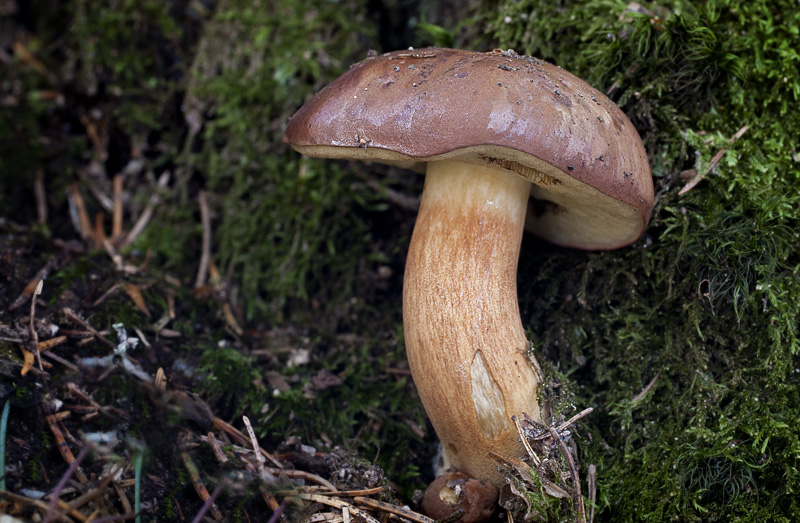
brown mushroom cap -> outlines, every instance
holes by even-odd
[[[528,213],[526,229],[556,244],[589,249],[610,249],[630,244],[642,234],[653,208],[653,187],[649,165],[640,137],[626,116],[607,97],[567,71],[534,58],[520,56],[512,51],[484,53],[449,49],[431,48],[393,52],[364,60],[321,91],[292,117],[283,140],[305,155],[318,157],[371,160],[423,171],[426,161],[455,160],[515,173],[531,182],[532,212]]]

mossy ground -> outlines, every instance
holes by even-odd
[[[178,294],[179,313],[171,326],[185,336],[150,363],[189,365],[197,374],[189,382],[225,420],[249,415],[260,437],[275,444],[293,435],[321,449],[340,444],[381,465],[406,496],[427,479],[432,438],[404,365],[400,304],[403,264],[415,213],[390,194],[417,196],[422,179],[391,168],[303,159],[279,143],[286,120],[308,97],[373,48],[383,51],[408,45],[443,44],[483,49],[510,48],[557,63],[609,94],[639,128],[651,161],[658,200],[650,227],[640,242],[619,251],[586,254],[524,239],[519,286],[522,315],[538,357],[569,393],[565,410],[595,407],[578,431],[582,462],[598,465],[598,521],[794,521],[800,519],[796,490],[800,480],[800,362],[797,326],[800,169],[797,150],[800,133],[800,7],[791,2],[669,2],[636,4],[618,1],[473,3],[465,13],[448,4],[381,4],[359,0],[267,3],[221,0],[215,5],[132,1],[104,3],[18,2],[19,10],[0,21],[25,30],[2,44],[11,60],[5,61],[0,118],[0,216],[24,225],[36,222],[33,178],[41,170],[48,192],[49,220],[25,238],[4,239],[4,247],[29,254],[30,268],[9,265],[3,304],[10,303],[54,251],[53,239],[75,239],[66,197],[74,180],[85,193],[95,184],[110,193],[111,177],[138,158],[146,167],[125,179],[129,219],[139,216],[155,191],[161,198],[152,223],[123,254],[140,262],[150,249],[152,271],[193,281],[202,241],[197,194],[205,192],[211,212],[213,252],[225,293]],[[99,267],[108,263],[104,253],[60,265],[47,283],[45,297],[60,304],[66,291],[89,295]],[[150,324],[168,307],[158,285],[144,293],[156,312],[147,321],[125,300],[112,300],[94,314],[98,323]],[[722,148],[727,150],[701,183],[682,196],[682,173],[703,172]],[[230,303],[244,333],[231,332],[216,304]],[[0,321],[10,325],[20,315],[3,310]],[[168,171],[168,186],[156,189],[156,180]],[[102,205],[87,197],[92,216]]]
[[[796,500],[800,443],[796,417],[800,379],[796,312],[798,293],[798,205],[800,178],[795,139],[800,136],[798,54],[800,11],[794,3],[732,2],[629,4],[622,2],[540,3],[511,2],[483,12],[496,44],[545,58],[574,72],[607,93],[627,112],[641,133],[651,160],[658,198],[653,219],[643,240],[619,252],[581,254],[538,245],[530,260],[536,282],[521,287],[523,309],[540,353],[573,378],[576,404],[598,408],[589,423],[587,462],[598,462],[601,515],[610,519],[664,521],[796,520],[800,509]],[[728,150],[704,180],[681,196],[683,171],[704,171],[719,150]],[[746,125],[748,130],[732,144],[730,139]],[[644,398],[636,395],[655,379]]]

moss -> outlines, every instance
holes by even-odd
[[[505,2],[482,14],[498,45],[552,60],[608,92],[635,122],[647,147],[656,184],[657,206],[645,238],[628,249],[606,253],[574,253],[525,240],[530,257],[520,270],[537,274],[535,283],[520,282],[522,308],[539,353],[567,370],[578,384],[576,403],[595,407],[591,444],[584,444],[584,462],[597,462],[601,520],[754,521],[763,518],[787,522],[800,516],[793,485],[797,484],[800,434],[792,418],[800,404],[800,380],[795,306],[798,295],[798,167],[791,137],[800,135],[796,106],[800,85],[797,75],[800,10],[794,3],[728,2],[642,4],[641,9],[624,2],[533,3]],[[728,149],[704,180],[684,196],[679,196],[682,170],[703,171],[720,149]],[[750,128],[732,144],[730,138],[746,124]],[[636,396],[655,378],[653,386],[642,398]]]
[[[310,95],[362,55],[371,35],[359,1],[333,4],[321,1],[298,4],[280,3],[257,7],[250,2],[230,1],[221,3],[207,27],[206,42],[199,49],[193,65],[188,101],[204,111],[205,125],[192,147],[198,149],[187,158],[189,165],[202,175],[209,189],[219,196],[214,205],[222,209],[215,227],[215,244],[218,248],[218,264],[235,272],[249,318],[269,316],[280,322],[287,300],[315,301],[323,310],[333,312],[357,293],[357,270],[385,263],[387,256],[376,248],[367,216],[385,209],[375,191],[354,182],[338,165],[299,158],[280,143],[286,120]]]

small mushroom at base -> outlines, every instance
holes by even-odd
[[[461,511],[463,516],[452,521],[454,523],[477,523],[487,520],[494,512],[498,497],[498,489],[490,483],[479,480],[459,472],[448,472],[439,477],[429,486],[424,495],[422,503],[422,511],[428,516],[437,520],[450,519],[456,511]]]

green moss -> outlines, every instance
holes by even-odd
[[[498,45],[546,58],[578,74],[609,94],[627,112],[641,133],[650,157],[658,198],[652,221],[643,241],[618,252],[580,254],[526,241],[530,256],[520,270],[538,274],[533,284],[520,281],[522,308],[540,354],[567,369],[578,385],[576,403],[594,407],[591,443],[584,443],[584,462],[598,463],[600,520],[756,521],[763,518],[788,522],[800,516],[793,485],[797,485],[800,432],[792,419],[800,404],[800,380],[796,318],[798,261],[799,177],[793,138],[800,135],[798,61],[800,9],[793,3],[729,2],[641,4],[648,12],[632,12],[627,2],[542,3],[507,2],[482,14]],[[702,172],[721,148],[728,150],[703,181],[683,197],[677,194],[684,183],[678,175],[689,168]],[[750,128],[733,144],[728,139],[746,125]],[[656,377],[647,395],[636,397]]]
[[[238,405],[243,409],[256,404],[265,396],[266,390],[259,384],[260,378],[260,373],[249,358],[236,349],[229,346],[215,347],[209,346],[205,347],[201,346],[201,351],[198,370],[203,374],[201,388],[204,396],[209,403],[221,410],[228,411]]]
[[[371,33],[360,2],[332,3],[323,1],[256,6],[246,1],[223,1],[206,29],[206,42],[200,46],[192,68],[193,77],[188,100],[202,110],[207,122],[193,147],[200,149],[185,158],[219,198],[212,203],[221,211],[214,225],[219,266],[233,269],[245,303],[248,318],[282,319],[287,300],[299,300],[305,307],[312,299],[326,311],[337,311],[356,293],[358,271],[386,262],[387,255],[376,248],[368,216],[386,209],[377,192],[353,180],[351,175],[332,163],[301,159],[280,142],[288,117],[315,91],[343,71],[352,62],[361,58]]]

